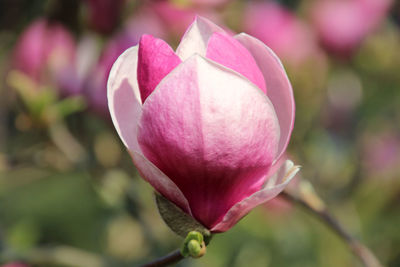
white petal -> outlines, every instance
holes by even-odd
[[[138,46],[135,46],[128,49],[122,54],[118,58],[114,64],[110,72],[107,85],[107,93],[109,109],[113,123],[121,139],[127,148],[132,151],[141,151],[137,142],[137,124],[141,115],[141,111],[142,107],[140,97],[140,93],[137,80]]]
[[[194,54],[198,54],[205,57],[207,48],[208,41],[211,35],[215,32],[225,32],[224,30],[212,22],[202,17],[198,16],[195,20],[189,27],[182,39],[175,53],[180,57],[182,61],[184,61]]]

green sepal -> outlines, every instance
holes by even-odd
[[[183,211],[173,203],[171,202],[161,195],[155,192],[157,206],[160,214],[164,221],[171,230],[180,236],[186,238],[188,234],[192,231],[196,231],[200,233],[204,236],[204,241],[207,245],[211,237],[211,232],[205,227],[191,216]]]

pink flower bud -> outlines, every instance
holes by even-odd
[[[389,10],[392,0],[325,0],[321,1],[316,1],[312,9],[312,16],[313,22],[322,42],[326,48],[340,55],[346,56],[350,54],[359,46],[366,36],[378,26],[382,21]]]
[[[313,34],[306,24],[301,21],[291,12],[275,2],[252,2],[245,8],[244,19],[244,30],[262,41],[269,46],[281,57],[285,60],[292,63],[300,63],[310,58],[317,50],[317,43]]]
[[[39,19],[34,22],[24,31],[19,39],[14,52],[14,60],[13,64],[15,68],[21,71],[35,81],[39,83],[46,83],[53,82],[60,86],[60,80],[64,79],[66,74],[70,73],[74,63],[76,55],[76,45],[72,36],[61,24],[51,23],[43,19]]]
[[[260,41],[244,33],[232,36],[208,20],[198,17],[185,33],[176,51],[162,40],[144,34],[137,46],[127,49],[112,66],[108,82],[108,103],[112,119],[121,139],[128,149],[136,166],[143,177],[161,194],[213,232],[223,232],[230,228],[254,207],[271,199],[280,193],[299,169],[290,161],[285,161],[282,156],[288,144],[294,123],[294,102],[292,89],[282,64],[274,53]]]

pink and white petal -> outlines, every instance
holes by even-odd
[[[225,34],[222,34],[217,32],[212,35],[209,39],[207,50],[207,58],[212,60],[225,66],[226,67],[238,72],[244,76],[256,85],[257,85],[265,94],[267,90],[265,81],[263,75],[253,57],[247,49],[238,41],[234,38]]]
[[[287,160],[282,165],[280,169],[268,180],[264,188],[248,197],[240,202],[236,204],[229,210],[221,221],[210,230],[213,232],[224,232],[228,230],[236,224],[237,222],[254,208],[257,206],[266,202],[278,195],[286,186],[289,183],[299,170],[301,168],[298,166],[294,166],[293,161]]]
[[[269,168],[268,172],[264,175],[265,179],[260,180],[260,184],[259,184],[258,188],[264,188],[266,183],[268,183],[270,179],[274,180],[274,176],[282,166],[288,159],[286,153],[279,158],[279,159],[275,161],[271,167]]]
[[[143,155],[135,151],[130,151],[131,157],[141,176],[156,189],[156,191],[163,195],[165,197],[179,207],[185,212],[192,216],[189,204],[186,198],[181,191],[172,180],[168,177],[152,163]]]
[[[163,173],[146,158],[142,153],[137,141],[137,125],[142,113],[142,105],[137,80],[138,45],[126,50],[117,60],[114,64],[110,72],[108,83],[108,102],[111,115],[114,125],[121,139],[129,151],[134,163],[142,177],[154,187],[157,191],[180,207],[186,212],[190,213],[188,202],[182,193],[172,180]]]
[[[144,104],[142,116],[139,124],[138,141],[145,156],[177,184],[189,201],[193,215],[204,225],[211,228],[219,221],[233,205],[260,189],[275,156],[278,148],[280,130],[274,109],[268,97],[254,84],[238,73],[199,55],[195,55],[182,63],[163,79]]]
[[[261,41],[244,33],[242,33],[235,36],[236,39],[250,51],[264,76],[265,81],[268,89],[267,94],[275,108],[281,128],[281,137],[277,156],[276,160],[278,160],[284,153],[289,142],[293,128],[295,116],[295,105],[292,87],[290,82],[281,62],[272,50]]]
[[[181,63],[180,59],[166,42],[150,35],[142,35],[139,44],[137,75],[138,82],[142,101],[143,104],[146,99],[153,91],[161,80],[172,70]]]
[[[140,103],[133,97],[131,88],[125,80],[121,85],[114,95],[115,105],[115,111],[117,123],[122,126],[118,128],[125,137],[123,140],[127,140],[128,148],[134,164],[141,175],[141,177],[153,186],[155,190],[174,203],[187,213],[191,214],[190,208],[187,200],[175,183],[153,164],[143,155],[137,143],[137,120],[139,119],[142,112]]]
[[[198,54],[202,56],[206,56],[207,47],[208,41],[212,34],[216,32],[225,33],[225,31],[221,28],[209,20],[199,16],[197,16],[192,24],[191,24],[182,38],[180,43],[175,53],[184,61],[194,54]]]
[[[137,141],[137,124],[141,115],[142,109],[140,93],[137,80],[138,45],[128,49],[122,54],[118,58],[114,64],[110,72],[107,85],[107,92],[108,104],[112,120],[119,135],[125,146],[131,151],[141,151]]]

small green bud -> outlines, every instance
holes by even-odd
[[[204,255],[206,251],[206,247],[203,236],[202,234],[196,231],[190,231],[186,237],[181,250],[181,254],[185,257],[190,256],[194,258],[198,258]]]
[[[196,231],[192,231],[188,233],[185,239],[185,242],[189,242],[191,240],[196,240],[200,243],[203,242],[203,236],[200,232]]]
[[[190,256],[195,257],[200,253],[201,247],[200,243],[196,240],[192,240],[194,239],[190,240],[187,246],[188,246],[188,248]]]
[[[194,258],[198,258],[204,255],[206,250],[206,247],[203,241],[201,244],[198,241],[194,240],[190,240],[188,244],[188,248],[190,256]]]

